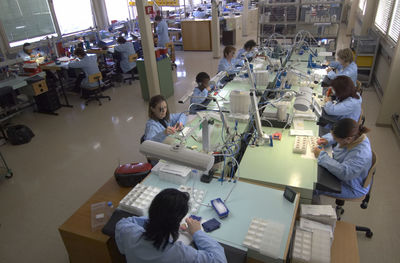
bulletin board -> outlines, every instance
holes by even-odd
[[[179,1],[180,0],[155,0],[155,3],[159,6],[180,6]],[[136,5],[135,1],[130,1],[129,4],[131,6],[136,6]],[[154,2],[152,1],[148,1],[148,5],[153,5]]]

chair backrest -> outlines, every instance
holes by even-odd
[[[363,92],[362,86],[362,83],[358,80],[356,80],[356,90],[361,96]]]
[[[102,76],[101,72],[97,72],[99,73],[92,74],[88,76],[89,82],[89,83],[93,83],[98,82],[102,80]]]
[[[365,179],[363,187],[365,188],[369,186],[371,182],[374,175],[375,175],[377,162],[377,157],[374,151],[372,151],[372,161],[371,168],[369,170],[367,178]]]
[[[135,62],[137,60],[138,56],[137,54],[132,54],[128,56],[128,61],[131,62]]]

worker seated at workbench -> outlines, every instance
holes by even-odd
[[[84,72],[85,76],[82,80],[79,86],[84,89],[82,91],[83,93],[85,88],[91,88],[95,87],[99,84],[95,82],[93,83],[89,83],[89,81],[88,76],[93,74],[100,73],[97,61],[97,56],[92,54],[87,54],[81,47],[77,47],[74,53],[75,55],[78,59],[70,62],[68,65],[69,68],[78,68],[82,70]]]
[[[190,100],[190,114],[194,114],[198,111],[204,110],[209,103],[211,99],[207,99],[208,95],[211,90],[210,83],[209,85],[210,80],[210,76],[205,72],[201,72],[197,74],[196,78],[196,82],[198,86],[194,89],[192,96]]]
[[[33,60],[38,57],[41,57],[42,55],[41,53],[32,49],[32,45],[29,43],[25,43],[24,42],[22,51],[19,52],[17,56],[18,58],[22,58],[24,61],[28,61]]]
[[[228,74],[232,74],[236,73],[240,71],[240,69],[237,69],[236,66],[242,66],[243,64],[243,60],[238,59],[234,58],[235,54],[236,48],[232,46],[226,46],[223,52],[224,58],[221,59],[218,66],[218,73],[222,71],[226,71]]]
[[[146,124],[145,132],[143,140],[150,140],[158,142],[163,142],[168,135],[174,134],[180,130],[182,130],[186,122],[186,114],[181,113],[170,114],[167,103],[166,99],[161,95],[156,95],[150,99],[148,111],[149,115],[149,119]]]
[[[132,42],[127,42],[125,38],[121,36],[117,39],[118,46],[115,46],[114,50],[119,53],[120,53],[120,59],[119,63],[120,69],[123,73],[128,73],[133,70],[137,72],[136,67],[136,60],[130,59],[129,57],[136,54],[136,52],[134,46]]]
[[[166,188],[156,195],[151,204],[149,210],[149,217],[130,217],[121,219],[116,225],[115,232],[115,240],[120,252],[125,255],[128,263],[139,262],[162,262],[167,263],[186,262],[209,263],[225,263],[227,262],[223,247],[218,242],[202,231],[200,221],[189,217],[185,219],[186,225],[180,225],[182,220],[187,214],[189,210],[189,194],[172,188]],[[187,245],[178,240],[181,231],[187,231],[192,237],[197,249]]]

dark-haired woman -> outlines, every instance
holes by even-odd
[[[186,122],[186,114],[180,113],[170,114],[167,103],[164,97],[160,95],[156,95],[151,98],[149,104],[148,112],[149,116],[149,120],[147,121],[145,131],[144,140],[150,140],[158,142],[163,142],[165,138],[169,135],[173,134],[182,129]]]
[[[114,50],[120,53],[121,55],[120,63],[120,67],[123,73],[127,73],[134,69],[136,66],[136,62],[134,61],[129,62],[129,56],[136,54],[134,47],[132,42],[127,42],[125,38],[121,36],[117,39],[118,46],[115,46]]]
[[[370,186],[364,188],[363,185],[372,163],[372,153],[369,140],[365,133],[369,132],[369,129],[360,125],[354,120],[349,118],[345,118],[334,124],[330,134],[326,134],[323,138],[318,141],[318,144],[322,146],[328,146],[337,143],[337,144],[333,149],[333,159],[322,149],[317,147],[313,150],[315,155],[318,159],[318,164],[324,167],[335,176],[341,180],[342,190],[340,194],[329,193],[317,191],[317,195],[324,194],[335,197],[346,198],[358,198],[368,193]]]
[[[95,83],[89,83],[88,78],[89,80],[88,76],[95,74],[100,72],[98,66],[97,60],[97,56],[92,54],[86,54],[86,53],[83,48],[79,47],[77,48],[76,48],[74,53],[75,55],[78,59],[74,61],[71,61],[68,65],[68,67],[73,68],[79,68],[85,73],[85,77],[82,81],[80,85],[80,86],[85,87],[94,87],[98,85],[95,81]]]
[[[135,262],[148,263],[152,262],[157,263],[187,263],[191,262],[202,263],[220,263],[227,262],[225,257],[224,250],[220,244],[201,230],[200,222],[190,218],[186,218],[187,230],[192,236],[198,250],[184,244],[177,240],[179,236],[180,223],[188,212],[188,207],[189,195],[176,189],[165,189],[158,194],[153,200],[149,209],[149,217],[133,217],[121,219],[116,226],[115,239],[120,252],[125,255],[128,263]]]
[[[209,102],[207,98],[208,94],[211,90],[209,82],[210,82],[210,76],[205,72],[201,72],[197,74],[196,78],[196,82],[198,86],[194,89],[192,96],[193,96],[190,100],[190,104],[191,104],[195,103],[196,104],[191,106],[190,111],[191,114],[195,114],[197,111],[205,109]],[[198,105],[200,104],[204,105],[204,106]]]
[[[324,107],[324,110],[328,115],[335,116],[338,120],[346,118],[350,118],[358,122],[361,114],[361,107],[362,99],[357,92],[350,77],[344,76],[338,76],[332,81],[331,86],[337,101],[333,102],[331,97],[326,97],[326,103]]]
[[[257,45],[255,41],[254,40],[250,40],[245,43],[243,48],[239,50],[236,58],[239,59],[244,59],[244,54],[247,53],[246,56],[247,57],[251,57],[253,56],[252,51],[256,46]]]

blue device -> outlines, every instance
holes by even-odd
[[[206,222],[202,224],[202,226],[205,232],[210,232],[214,230],[219,228],[221,224],[219,221],[214,218],[211,219]]]
[[[220,218],[224,218],[228,216],[229,212],[228,208],[226,206],[223,201],[219,198],[213,200],[211,200],[211,204],[214,209]]]

